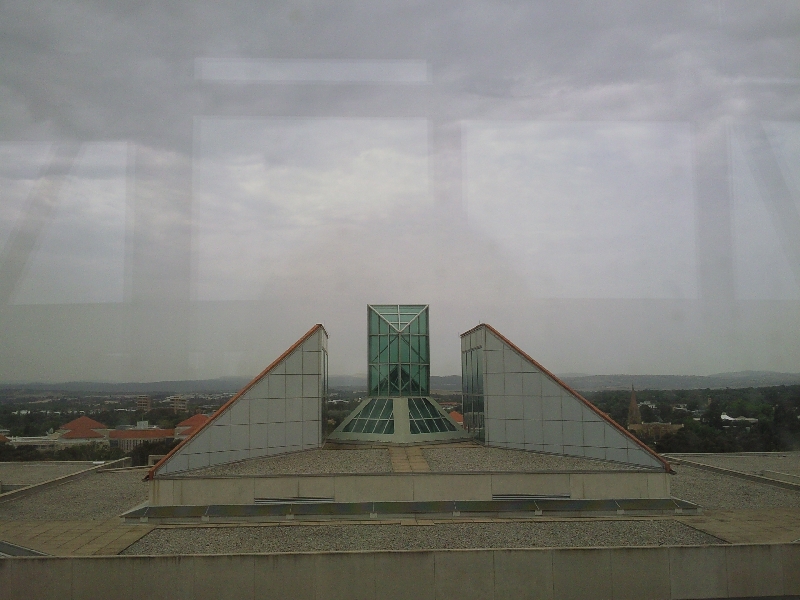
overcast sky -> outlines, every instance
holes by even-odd
[[[557,373],[704,374],[741,370],[800,371],[800,2],[698,1],[686,2],[346,2],[246,3],[174,2],[148,6],[99,2],[3,2],[0,15],[0,381],[141,381],[255,375],[318,321],[327,327],[331,374],[366,373],[366,303],[426,303],[431,305],[432,372],[441,376],[460,372],[458,334],[481,322],[489,323]]]

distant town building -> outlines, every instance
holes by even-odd
[[[136,402],[136,409],[141,411],[148,412],[152,410],[152,400],[150,396],[143,395],[137,397]]]
[[[181,396],[172,396],[168,399],[171,401],[172,408],[175,413],[182,412],[186,412],[188,405],[188,401],[185,397]]]
[[[631,399],[629,404],[628,419],[628,430],[634,432],[638,437],[647,439],[658,440],[668,434],[674,433],[684,426],[681,424],[661,423],[657,422],[649,423],[643,423],[636,397],[635,390],[632,385]],[[650,403],[646,404],[652,408]]]
[[[125,452],[129,452],[144,442],[162,442],[171,440],[174,436],[174,430],[168,429],[151,428],[149,429],[140,429],[114,430],[110,432],[109,440],[111,447],[117,447],[121,449]]]
[[[192,435],[206,423],[211,418],[203,414],[196,414],[191,417],[181,422],[176,426],[174,434],[175,439],[184,439]]]

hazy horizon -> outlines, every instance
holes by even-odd
[[[132,8],[73,0],[35,4],[11,1],[0,10],[0,381],[157,381],[249,377],[260,371],[318,322],[329,332],[330,373],[359,373],[366,368],[366,307],[367,303],[430,303],[432,372],[460,373],[459,334],[486,321],[553,373],[712,374],[746,371],[800,372],[800,75],[800,4],[791,1],[639,2],[449,2],[409,7],[370,2],[285,4],[188,2]]]

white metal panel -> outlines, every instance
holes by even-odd
[[[464,336],[460,338],[461,344],[461,351],[463,352],[467,350],[468,348],[468,337],[470,336]]]
[[[542,407],[542,398],[538,396],[532,396],[526,395],[522,397],[523,399],[523,418],[527,420],[532,420],[539,421],[543,420]]]
[[[484,374],[484,391],[487,396],[492,395],[490,396],[504,395],[504,374],[500,373],[488,374]]]
[[[286,402],[285,420],[288,422],[293,421],[303,421],[303,400],[300,396],[296,398],[287,398],[285,402]]]
[[[583,423],[574,421],[562,421],[563,440],[565,445],[576,446],[584,446],[583,429]]]
[[[182,449],[183,452],[190,453],[201,453],[210,451],[211,428],[207,427],[191,438]]]
[[[522,373],[522,393],[528,396],[541,396],[541,373]]]
[[[506,427],[505,426],[507,421],[504,419],[492,419],[492,428],[493,432],[492,437],[493,443],[498,444],[505,444],[507,441]]]
[[[251,423],[264,423],[268,422],[268,407],[271,401],[273,400],[255,399],[250,401],[250,413]]]
[[[308,375],[304,374],[302,377],[302,396],[308,398],[318,398],[320,395],[320,387],[321,377],[317,374]]]
[[[600,415],[590,408],[584,404],[582,407],[582,420],[586,422],[604,422]]]
[[[585,456],[585,451],[584,447],[580,446],[574,446],[564,445],[564,453],[573,456],[577,456],[581,457]]]
[[[524,419],[524,396],[505,396],[505,419]]]
[[[209,452],[205,452],[200,454],[188,454],[188,468],[189,470],[201,468],[209,466],[210,462]]]
[[[247,393],[243,395],[243,398],[253,399],[254,398],[268,398],[268,378],[269,377],[265,376],[252,387]]]
[[[627,449],[613,448],[606,448],[606,456],[608,460],[627,463],[628,462],[628,453]]]
[[[523,421],[521,420],[507,419],[505,422],[505,426],[506,440],[515,447],[522,449],[524,446],[525,438],[524,440]]]
[[[503,356],[501,351],[484,351],[485,361],[485,373],[503,373]]]
[[[504,370],[507,373],[522,373],[522,359],[516,351],[505,344],[503,352]]]
[[[178,455],[173,458],[173,460],[169,461],[165,466],[165,473],[172,473],[185,471],[193,467],[190,467],[189,458],[192,455]]]
[[[303,446],[306,448],[319,446],[320,441],[320,421],[312,421],[308,420],[303,422]]]
[[[542,419],[545,421],[561,421],[561,397],[541,397],[542,409]]]
[[[284,448],[286,445],[286,428],[285,423],[280,423],[272,422],[268,424],[268,430],[267,439],[269,448]]]
[[[231,439],[230,448],[232,450],[246,450],[250,445],[250,441],[249,436],[250,428],[249,424],[242,424],[240,425],[232,425],[230,429],[230,441]]]
[[[212,452],[208,454],[209,458],[209,465],[212,466],[219,464],[223,464],[229,462],[229,451],[220,451],[218,452]]]
[[[268,448],[268,425],[265,423],[252,423],[249,425],[250,429],[250,443],[252,448]]]
[[[523,423],[524,439],[526,444],[542,445],[544,442],[542,421],[526,419]]]
[[[301,375],[303,367],[303,358],[301,349],[297,349],[285,359],[286,373],[288,375]]]
[[[303,422],[286,422],[286,447],[300,447],[303,443]]]
[[[246,424],[250,422],[250,400],[246,398],[240,398],[229,408],[231,423],[237,425]]]
[[[286,389],[285,396],[288,398],[297,398],[303,396],[303,384],[302,380],[303,378],[302,374],[295,375],[291,374],[286,374]]]
[[[526,451],[543,452],[544,450],[544,446],[543,444],[539,444],[527,443],[526,441],[524,448]]]
[[[628,445],[628,437],[609,425],[607,428],[605,433],[606,447],[613,448],[627,449]]]
[[[507,371],[504,375],[504,394],[507,396],[517,396],[522,395],[523,389],[522,374],[518,372],[508,373]]]
[[[605,428],[607,427],[606,423],[600,422],[584,422],[583,425],[584,446],[602,447],[606,447],[605,438]]]
[[[320,409],[320,400],[317,398],[311,398],[307,397],[303,399],[303,413],[302,417],[304,421],[317,421],[321,418]]]
[[[485,341],[484,348],[488,350],[503,350],[505,344],[491,332],[486,330],[485,328],[482,328],[478,331],[482,332],[485,337]]]
[[[226,451],[230,448],[230,425],[219,425],[215,424],[210,427],[210,452],[215,453]]]
[[[563,449],[563,445],[557,444],[544,444],[543,447],[543,451],[548,453],[557,454],[564,454]]]
[[[561,396],[564,391],[564,388],[557,384],[549,377],[543,374],[541,381],[542,396]]]
[[[585,457],[606,460],[606,448],[601,446],[590,446],[588,445],[584,447]]]
[[[562,397],[562,419],[570,421],[581,422],[583,414],[583,403],[576,398],[570,395],[564,394]]]
[[[521,367],[521,371],[525,373],[539,373],[539,370],[529,361],[523,357]]]
[[[562,421],[542,421],[543,441],[545,445],[563,445]]]
[[[269,373],[271,375],[284,375],[286,372],[285,360],[277,364]]]
[[[303,351],[303,375],[317,375],[321,373],[321,351]]]
[[[267,448],[250,448],[249,453],[249,458],[255,458],[265,456],[269,453]]]
[[[504,396],[496,396],[492,395],[485,403],[485,412],[486,418],[489,418],[498,420],[502,420],[506,418],[506,400]]]
[[[280,399],[273,399],[269,401],[268,410],[268,418],[267,422],[270,423],[284,422],[286,419],[286,401],[284,397]]]
[[[269,398],[285,398],[286,394],[286,379],[285,375],[275,374],[271,374],[268,376],[269,380]]]

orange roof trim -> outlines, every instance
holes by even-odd
[[[110,432],[110,439],[160,439],[174,436],[174,430],[170,429],[150,429],[142,430],[130,429],[128,430],[114,430]]]
[[[73,429],[61,436],[61,439],[89,439],[104,438],[104,436],[97,432],[92,429],[86,428],[82,428],[78,429]]]
[[[108,429],[107,426],[84,415],[67,423],[59,428],[63,430],[90,429]]]
[[[539,370],[547,375],[563,388],[581,401],[604,420],[655,458],[663,465],[668,473],[674,473],[669,462],[664,459],[602,411],[539,363],[497,330],[489,324],[483,323],[463,333],[459,337],[463,337],[472,333],[481,327],[485,327],[529,361],[536,366]]]
[[[150,469],[144,480],[149,480],[153,479],[158,470],[191,440],[207,427],[244,394],[254,386],[274,368],[279,364],[315,333],[321,329],[327,336],[327,332],[322,324],[316,324],[306,333],[236,394],[219,408],[206,422],[192,432],[188,437],[184,439]]]

